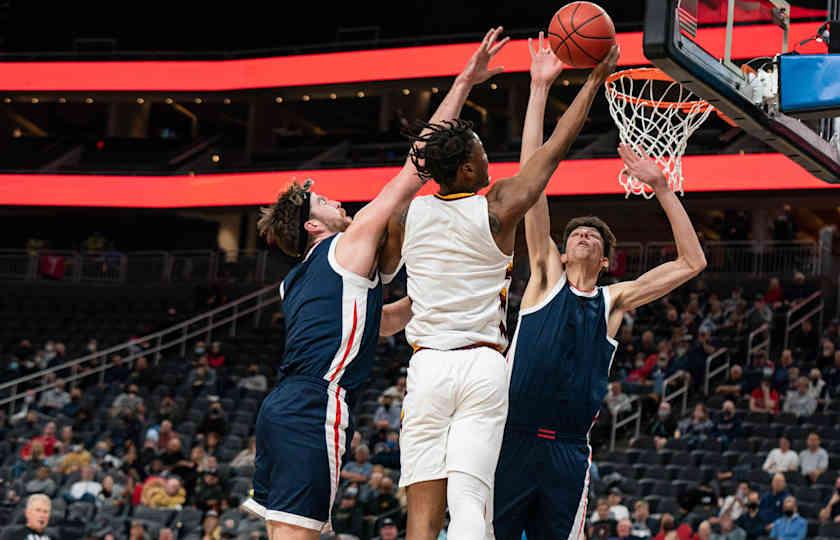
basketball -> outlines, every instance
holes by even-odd
[[[557,11],[550,22],[548,31],[550,45],[556,56],[563,62],[568,65],[579,68],[585,68],[594,67],[607,55],[615,41],[615,30],[613,22],[607,13],[599,6],[590,2],[578,1],[565,5]]]

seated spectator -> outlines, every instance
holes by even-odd
[[[374,425],[376,429],[393,430],[399,430],[401,421],[401,408],[400,403],[396,400],[398,391],[389,389],[382,394],[379,400],[380,404],[375,412],[374,419]]]
[[[736,414],[735,405],[730,399],[723,403],[722,410],[715,423],[713,433],[713,437],[721,442],[725,451],[729,444],[742,436],[741,424]]]
[[[798,417],[806,417],[810,416],[815,412],[817,405],[816,399],[809,393],[809,380],[805,377],[800,377],[797,381],[796,386],[796,390],[789,390],[785,398],[784,411],[795,415]]]
[[[372,472],[372,464],[368,462],[370,454],[367,445],[359,445],[354,455],[354,461],[347,462],[342,470],[340,475],[343,482],[356,483],[366,483],[369,479]]]
[[[617,526],[617,532],[615,536],[611,536],[609,540],[633,540],[634,538],[631,533],[632,529],[632,522],[628,519],[623,519],[618,521]]]
[[[590,529],[589,538],[596,539],[594,538],[607,539],[615,535],[617,531],[617,520],[610,514],[608,500],[604,498],[598,498],[596,505],[596,509],[593,513],[590,519]]]
[[[650,539],[653,535],[653,531],[656,527],[656,521],[650,517],[650,511],[649,502],[642,500],[637,500],[634,506],[633,520],[632,524],[631,535],[635,538],[642,540]]]
[[[709,417],[707,407],[702,403],[698,403],[695,407],[690,418],[682,420],[678,425],[678,429],[676,433],[677,438],[685,439],[690,449],[694,449],[700,446],[711,436],[714,426]]]
[[[216,389],[216,371],[209,367],[206,355],[199,358],[196,367],[192,369],[188,375],[187,381],[187,385],[195,391],[199,391],[204,388]]]
[[[54,415],[68,403],[70,402],[70,395],[65,389],[64,381],[58,380],[53,387],[41,393],[38,403],[38,407],[41,412],[50,415]]]
[[[698,484],[687,489],[677,497],[677,501],[686,514],[693,512],[699,512],[710,515],[716,511],[717,507],[717,502],[714,491],[709,485],[707,481],[703,480]]]
[[[128,380],[128,384],[135,384],[148,390],[152,390],[160,384],[161,380],[157,368],[150,366],[146,356],[141,356],[136,359],[134,366],[129,375]]]
[[[774,310],[780,307],[784,299],[784,293],[780,281],[777,277],[772,277],[769,281],[767,290],[764,295],[764,301],[773,307]]]
[[[808,525],[806,520],[798,514],[796,498],[792,496],[788,496],[784,499],[783,506],[783,515],[774,521],[770,533],[770,537],[774,539],[785,540],[804,540],[806,537]]]
[[[734,519],[729,515],[724,515],[720,520],[719,526],[720,528],[720,532],[711,534],[711,540],[746,540],[747,536],[746,532],[740,527],[736,525]]]
[[[227,429],[227,420],[225,412],[217,397],[211,400],[207,413],[198,427],[197,432],[202,434],[215,433],[220,436],[226,435]]]
[[[126,415],[132,415],[139,411],[142,406],[144,405],[143,400],[138,394],[138,387],[134,383],[128,386],[126,391],[118,395],[115,399],[112,406],[112,416],[117,417],[122,417]]]
[[[221,538],[221,527],[219,513],[213,509],[206,512],[202,524],[200,534],[195,536],[195,540],[216,540]]]
[[[792,351],[789,348],[782,351],[779,361],[775,367],[773,375],[773,387],[778,391],[780,395],[784,395],[792,386],[792,382],[797,379],[792,375],[798,376],[798,368],[795,368],[795,372],[791,374],[791,369],[794,368]]]
[[[101,469],[118,468],[122,467],[122,460],[111,453],[112,449],[110,441],[106,439],[98,441],[93,451],[92,455],[95,465]]]
[[[176,509],[180,509],[186,500],[186,492],[182,485],[180,480],[176,477],[163,478],[164,477],[150,477],[143,486],[141,494],[141,504],[151,508]]]
[[[377,516],[387,514],[401,507],[400,502],[394,494],[395,490],[393,481],[389,476],[384,476],[381,481],[378,492],[375,496],[368,499],[365,505],[366,514]]]
[[[389,518],[384,518],[379,525],[379,540],[398,540],[398,529],[396,524],[393,519]]]
[[[176,437],[177,438],[170,438],[165,451],[159,456],[165,468],[171,472],[173,468],[174,468],[185,459],[180,439]]]
[[[51,498],[55,495],[57,487],[54,480],[50,476],[50,471],[48,467],[42,466],[37,469],[35,478],[26,483],[25,488],[25,494],[29,495],[37,493],[42,493]]]
[[[81,410],[82,400],[82,392],[79,387],[75,387],[69,392],[70,400],[57,412],[69,418],[75,418]]]
[[[764,324],[771,325],[772,321],[772,311],[765,301],[763,295],[759,294],[755,298],[753,306],[746,314],[746,322],[749,332],[753,331],[759,328]]]
[[[240,451],[232,461],[230,465],[233,468],[238,468],[248,466],[253,466],[255,462],[256,448],[256,440],[253,436],[249,438],[249,443],[247,448]]]
[[[832,493],[825,507],[820,510],[819,517],[820,523],[840,523],[840,476],[836,480],[834,485],[835,489]]]
[[[136,520],[132,520],[130,526],[128,540],[150,540],[146,532],[146,528],[145,524],[141,521]]]
[[[774,414],[778,414],[780,410],[779,393],[771,387],[772,375],[764,375],[759,386],[752,391],[749,403],[750,411],[754,412]]]
[[[806,449],[799,453],[799,458],[800,466],[802,475],[809,479],[811,483],[816,483],[817,479],[826,471],[829,465],[829,457],[827,452],[820,445],[821,441],[819,435],[815,432],[811,432],[806,441]]]
[[[691,527],[687,524],[683,523],[678,526],[673,516],[668,513],[661,515],[659,531],[653,540],[692,540],[693,534]]]
[[[831,398],[840,398],[840,350],[837,350],[834,357],[833,366],[825,371],[826,375],[826,381],[828,389],[828,393]]]
[[[734,494],[725,497],[720,509],[719,517],[729,516],[735,522],[746,510],[748,502],[748,498],[750,491],[748,482],[740,482]]]
[[[371,463],[375,465],[381,465],[388,468],[398,470],[400,467],[399,431],[388,431],[385,436],[385,441],[376,443],[375,448],[375,455],[371,459]]]
[[[670,403],[664,401],[659,404],[657,414],[651,421],[646,432],[654,438],[655,447],[660,450],[666,445],[668,440],[674,437],[677,427],[677,420],[672,413],[672,409]]]
[[[809,379],[809,394],[817,400],[818,404],[823,403],[826,401],[828,390],[826,381],[823,379],[821,371],[818,369],[814,368],[810,370],[808,377]]]
[[[817,368],[821,370],[829,368],[833,365],[836,351],[836,347],[833,341],[827,338],[823,338],[821,342],[820,351],[816,358]]]
[[[203,448],[207,456],[215,457],[219,449],[220,439],[219,435],[214,431],[210,431],[205,435],[203,442]]]
[[[172,395],[164,395],[161,399],[158,409],[157,421],[169,420],[172,421],[177,413],[178,407]]]
[[[333,511],[332,515],[334,532],[338,534],[348,534],[361,538],[363,534],[364,523],[362,510],[357,500],[358,490],[356,487],[351,485],[345,489],[343,494],[339,502]]]
[[[799,468],[799,456],[791,449],[789,440],[785,435],[779,438],[779,447],[770,451],[762,467],[763,470],[771,474],[784,473],[795,471]]]
[[[715,392],[716,393],[732,396],[736,398],[745,393],[745,388],[746,382],[743,376],[743,369],[740,365],[736,364],[730,368],[727,380],[722,384],[716,387]]]
[[[205,470],[196,487],[194,499],[195,505],[204,510],[213,509],[220,512],[223,499],[225,501],[225,492],[218,471],[214,469]]]
[[[746,510],[736,521],[737,526],[745,531],[747,540],[756,540],[760,537],[765,535],[767,526],[760,515],[760,498],[758,492],[752,490],[748,496]]]
[[[159,427],[158,432],[157,447],[158,451],[163,451],[167,449],[171,440],[179,438],[179,434],[174,431],[171,420],[162,420]]]
[[[223,367],[225,363],[225,356],[221,349],[221,343],[217,341],[211,343],[210,349],[207,354],[208,364],[209,368],[218,369]]]
[[[250,392],[265,392],[268,386],[267,379],[264,375],[260,373],[258,364],[252,362],[248,367],[247,376],[241,378],[238,383],[238,387]]]
[[[120,484],[114,482],[114,477],[110,475],[106,475],[101,482],[102,489],[97,498],[98,505],[103,506],[109,506],[122,507],[125,503],[125,488]]]
[[[33,494],[28,497],[26,503],[25,512],[26,528],[14,539],[29,540],[35,539],[40,540],[60,540],[56,538],[51,539],[45,532],[50,519],[51,511],[51,502],[50,498],[43,494]]]
[[[708,520],[703,520],[698,527],[697,532],[694,536],[694,540],[710,540],[712,536],[712,532],[711,525]]]
[[[786,489],[786,482],[783,474],[778,473],[773,476],[771,483],[771,491],[764,495],[760,501],[759,510],[759,515],[765,526],[770,525],[783,515],[782,507],[785,500],[790,494]]]
[[[622,502],[623,495],[619,487],[614,487],[609,490],[607,499],[609,506],[609,510],[611,517],[617,521],[628,519],[630,518],[629,510]]]
[[[360,502],[366,505],[370,501],[379,495],[379,491],[384,474],[382,467],[375,467],[368,482],[359,487],[360,492],[358,498]]]
[[[24,460],[29,460],[32,449],[32,445],[36,443],[41,447],[44,457],[50,457],[55,453],[56,449],[57,440],[55,436],[56,430],[56,426],[55,422],[48,422],[44,427],[41,435],[34,437],[21,448],[20,455]]]
[[[86,466],[81,469],[81,477],[79,481],[73,483],[68,493],[63,494],[65,499],[68,503],[79,501],[95,503],[97,498],[102,491],[102,487],[101,483],[95,480],[95,469],[91,466]]]
[[[391,391],[394,395],[394,399],[400,403],[404,400],[406,393],[406,376],[401,376],[397,378],[396,383],[387,389],[386,392]]]
[[[630,397],[622,391],[621,382],[615,381],[609,384],[609,391],[607,395],[604,399],[604,402],[612,415],[615,415],[621,412],[625,412],[631,409]]]

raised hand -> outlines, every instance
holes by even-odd
[[[593,80],[599,84],[603,84],[609,76],[615,71],[620,55],[620,49],[617,44],[613,45],[606,57],[594,68],[590,75]]]
[[[503,27],[499,27],[489,30],[482,41],[479,47],[469,60],[466,66],[460,75],[459,78],[474,86],[482,83],[503,71],[505,67],[501,66],[491,69],[488,67],[491,60],[509,41],[509,36],[499,40]]]
[[[643,150],[636,151],[628,145],[621,144],[618,149],[619,154],[623,160],[627,171],[631,176],[648,185],[655,191],[659,189],[667,188],[667,181],[661,169],[654,160],[645,154]]]
[[[531,66],[530,70],[532,82],[537,83],[551,85],[564,69],[564,65],[553,52],[544,37],[544,33],[541,31],[538,36],[538,41],[536,50],[534,49],[532,37],[528,39],[528,46],[531,58]]]

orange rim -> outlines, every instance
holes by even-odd
[[[635,68],[612,73],[604,83],[614,94],[616,98],[630,103],[655,108],[676,108],[682,111],[687,112],[694,109],[699,112],[703,112],[709,108],[714,108],[711,104],[701,99],[681,102],[667,101],[657,101],[639,97],[631,96],[618,91],[613,83],[622,78],[628,78],[641,81],[650,80],[671,83],[676,82],[659,68]]]

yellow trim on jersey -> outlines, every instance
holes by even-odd
[[[445,195],[438,194],[434,194],[435,197],[441,200],[449,201],[452,200],[457,200],[470,197],[475,195],[475,192],[465,192],[463,193],[457,193]]]

